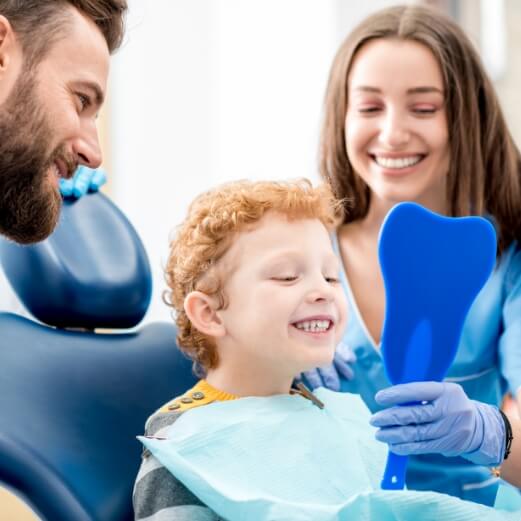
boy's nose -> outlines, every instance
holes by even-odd
[[[318,302],[322,301],[329,302],[333,300],[333,289],[327,281],[322,278],[321,282],[315,284],[310,290],[307,295],[307,300],[310,302]]]

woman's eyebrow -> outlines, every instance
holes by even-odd
[[[438,87],[430,86],[418,86],[420,87],[416,87],[408,89],[407,92],[409,94],[428,93],[432,93],[432,92],[441,94],[442,95],[444,94],[443,90],[439,89]]]
[[[433,86],[416,86],[406,90],[407,94],[430,93],[434,92],[442,95],[445,93],[440,88]],[[352,88],[356,92],[382,93],[382,90],[380,88],[371,86],[363,85]]]
[[[354,91],[361,92],[380,93],[382,92],[380,88],[369,86],[364,85],[360,85],[353,88]]]

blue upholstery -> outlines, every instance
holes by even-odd
[[[175,329],[173,323],[154,323],[130,332],[96,333],[58,329],[9,313],[0,313],[0,481],[21,495],[45,521],[129,521],[133,519],[131,496],[133,484],[140,462],[141,447],[135,436],[142,433],[145,420],[161,404],[184,391],[194,383],[190,362],[183,357],[175,346]],[[39,246],[22,248],[2,245],[0,252],[8,277],[27,307],[49,322],[64,326],[65,317],[76,327],[96,328],[98,323],[114,328],[118,324],[134,325],[144,314],[150,295],[150,274],[147,261],[135,263],[136,269],[125,267],[117,270],[126,255],[132,262],[144,255],[139,238],[128,239],[134,233],[130,225],[107,199],[98,194],[88,196],[77,205],[67,206],[58,234]],[[108,210],[85,219],[78,218],[101,205]],[[105,231],[118,236],[111,241],[95,236]],[[15,269],[18,263],[30,271]],[[37,291],[46,297],[32,298]],[[114,287],[107,273],[114,275]],[[74,233],[69,235],[68,225],[73,227]],[[100,307],[107,316],[100,316]]]
[[[98,193],[88,195],[76,201],[65,201],[58,227],[48,240],[32,246],[20,246],[5,240],[0,240],[0,258],[4,270],[16,293],[32,315],[42,322],[59,327],[96,328],[127,328],[135,326],[143,317],[149,305],[151,293],[151,276],[149,263],[143,246],[133,227],[117,207],[104,195]]]

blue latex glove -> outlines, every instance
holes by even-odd
[[[105,183],[107,178],[106,174],[103,170],[99,169],[94,170],[85,166],[79,166],[74,175],[71,179],[65,179],[61,178],[59,182],[60,193],[65,197],[80,198],[88,192],[93,192],[98,191],[101,186]]]
[[[459,385],[452,383],[428,382],[419,382],[393,386],[376,393],[375,399],[379,404],[391,408],[375,413],[369,422],[379,429],[376,434],[377,439],[388,444],[391,451],[400,455],[439,453],[445,456],[462,456],[474,463],[492,466],[500,464],[503,459],[505,447],[505,427],[504,422],[497,408],[492,406],[469,399]]]
[[[341,342],[336,349],[333,362],[331,365],[305,372],[302,375],[303,379],[312,390],[319,387],[324,387],[334,391],[340,391],[340,378],[341,376],[348,380],[353,379],[354,375],[353,369],[351,365],[356,361],[356,356],[350,347]]]

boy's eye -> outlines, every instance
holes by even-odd
[[[289,275],[285,276],[282,276],[272,277],[272,280],[280,281],[285,282],[291,282],[297,280],[298,277],[295,275]]]
[[[326,282],[333,284],[339,283],[340,281],[341,280],[337,277],[328,277],[326,276],[325,278]]]

